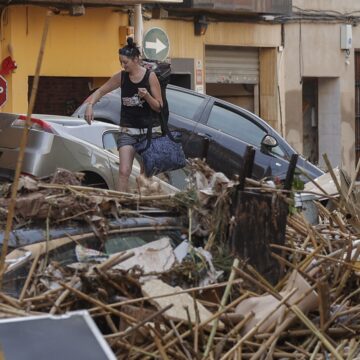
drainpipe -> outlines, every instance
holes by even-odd
[[[143,24],[142,9],[142,5],[140,4],[136,4],[135,7],[134,35],[134,39],[139,48],[141,53],[142,53],[142,48],[143,28]]]

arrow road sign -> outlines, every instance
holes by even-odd
[[[167,46],[160,41],[157,37],[155,42],[151,42],[149,41],[145,43],[145,47],[150,50],[151,49],[155,49],[156,53],[157,54],[166,48]]]
[[[143,42],[144,46],[143,51],[145,57],[149,59],[161,61],[165,59],[168,55],[169,51],[169,40],[167,35],[162,29],[158,28],[150,28],[144,36]]]

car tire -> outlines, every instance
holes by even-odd
[[[82,183],[83,186],[86,186],[98,188],[107,189],[109,188],[104,179],[99,175],[95,173],[91,172],[83,172],[84,176],[84,177],[81,183]]]

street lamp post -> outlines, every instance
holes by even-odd
[[[135,19],[134,33],[135,41],[140,50],[141,54],[142,52],[142,48],[143,28],[143,24],[142,9],[142,5],[140,4],[136,4],[135,7]]]

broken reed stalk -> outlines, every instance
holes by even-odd
[[[158,335],[157,332],[153,331],[151,331],[150,334],[151,334],[158,349],[161,356],[161,359],[166,360],[170,360],[167,355],[166,353],[166,349],[164,347],[161,342],[161,340]]]
[[[283,332],[292,322],[296,317],[294,314],[290,314],[286,319],[279,324],[278,323],[275,329],[275,330],[261,346],[251,359],[255,360],[259,359],[268,348],[273,349],[277,340]],[[294,304],[298,304],[309,294],[313,291],[316,286],[317,285],[314,285],[309,289],[299,298],[298,298]]]
[[[54,304],[50,311],[51,316],[52,315],[55,314],[55,313],[61,304],[66,298],[70,293],[70,291],[71,290],[67,289],[62,292],[62,293],[57,299]],[[70,288],[71,287],[74,287],[79,280],[79,279],[75,274],[74,276],[69,283]]]
[[[181,338],[179,333],[172,320],[169,320],[170,324],[175,334],[179,341],[179,343],[185,355],[188,360],[192,360],[192,357],[190,353],[186,347],[184,342],[182,338]]]
[[[125,337],[127,336],[148,322],[161,315],[172,307],[173,307],[173,304],[169,304],[164,308],[157,311],[136,324],[137,325],[131,326],[133,327],[128,328],[124,331],[104,336],[107,340],[108,339],[116,337]]]
[[[233,262],[232,268],[228,281],[228,283],[226,287],[220,303],[219,310],[220,311],[223,309],[226,303],[232,287],[233,281],[235,277],[236,271],[235,273],[235,268],[237,268],[239,264],[239,259],[235,258]],[[214,321],[210,335],[208,339],[207,345],[204,354],[203,359],[206,359],[210,352],[219,321],[219,320],[218,316]]]
[[[104,309],[113,314],[121,318],[123,318],[132,323],[137,321],[134,318],[124,313],[114,309],[110,306],[92,297],[76,289],[71,287],[67,284],[62,282],[59,282],[60,285],[65,288],[69,290],[79,297],[85,300],[98,306],[103,309]]]
[[[253,312],[249,312],[240,322],[231,329],[229,333],[225,335],[221,341],[217,344],[215,351],[215,358],[219,358],[226,343],[228,339],[238,333],[251,318],[255,315]]]
[[[356,169],[351,182],[350,186],[348,190],[348,192],[346,196],[346,201],[349,201],[350,196],[352,192],[354,186],[360,169],[360,159],[359,157],[357,164]]]
[[[2,287],[3,276],[5,271],[5,260],[8,250],[8,243],[12,226],[16,203],[18,185],[22,167],[31,122],[30,118],[33,111],[37,93],[40,71],[43,58],[46,41],[48,33],[51,15],[53,15],[53,11],[48,11],[46,15],[40,47],[36,67],[33,83],[26,119],[26,123],[23,129],[22,135],[19,146],[19,151],[16,166],[14,178],[11,189],[11,196],[8,208],[7,218],[4,235],[0,261],[0,290]]]
[[[20,302],[16,299],[2,292],[0,292],[0,299],[7,303],[15,308],[20,309]]]
[[[227,305],[221,310],[211,316],[198,325],[197,325],[181,334],[179,338],[185,338],[193,333],[193,331],[197,331],[204,328],[207,325],[215,319],[223,314],[230,309],[234,307],[248,296],[248,293],[245,293],[245,294],[238,298],[234,300],[234,301]],[[165,346],[165,348],[172,346],[177,343],[178,339],[177,338],[168,342]],[[168,340],[168,336],[164,336],[164,340]]]
[[[222,356],[220,360],[224,360],[228,358],[231,355],[247,340],[253,336],[257,332],[261,325],[267,321],[280,307],[284,305],[287,300],[298,290],[294,289],[288,293],[277,305],[274,309],[270,312],[260,321],[239,340],[227,353]]]
[[[272,247],[276,248],[290,252],[297,253],[308,256],[312,256],[320,259],[324,261],[328,261],[334,263],[343,265],[347,267],[354,269],[354,265],[348,262],[338,259],[334,259],[332,256],[331,258],[329,253],[329,255],[312,254],[315,252],[309,253],[309,252],[298,249],[294,249],[279,245],[274,244],[270,244],[270,247]]]
[[[125,200],[130,200],[142,202],[143,201],[166,200],[170,200],[174,198],[177,194],[155,195],[139,195],[130,193],[114,191],[115,190],[110,190],[98,188],[93,188],[85,186],[73,185],[49,184],[44,183],[40,183],[38,188],[51,189],[57,189],[62,190],[67,189],[71,191],[78,191],[86,193],[92,192],[101,193],[111,198],[122,198]]]
[[[136,351],[141,354],[145,356],[145,355],[151,358],[158,358],[158,356],[156,354],[152,353],[146,351],[141,348],[131,344],[131,345],[127,343],[120,340],[117,340],[115,344],[119,344],[122,347],[130,351]]]
[[[309,360],[315,360],[320,349],[321,345],[321,341],[318,341],[313,352],[312,353]]]
[[[41,253],[41,251],[39,251],[36,255],[33,261],[29,272],[24,285],[21,292],[19,297],[19,301],[22,302],[24,298],[28,287],[30,283],[32,277],[37,265],[38,265],[38,261],[40,257]]]
[[[207,286],[199,287],[195,287],[183,290],[177,292],[173,292],[161,295],[155,296],[150,296],[133,299],[122,301],[108,305],[109,306],[113,308],[116,307],[120,307],[124,305],[134,304],[134,303],[155,299],[179,295],[179,294],[188,293],[196,291],[202,291],[212,289],[214,289],[226,286],[228,282],[221,282],[223,283],[214,284]],[[101,307],[96,307],[88,310],[92,313],[101,309]],[[242,282],[244,280],[240,279],[238,279],[233,281],[233,284],[237,284]]]
[[[287,303],[286,300],[285,304],[303,323],[305,325],[312,331],[315,336],[319,338],[322,343],[337,360],[342,360],[342,358],[330,342],[316,327],[303,312],[298,306],[294,304],[292,305]],[[236,269],[241,275],[246,277],[246,278],[259,286],[263,289],[268,292],[280,301],[283,299],[280,294],[272,292],[272,289],[267,289],[265,285],[259,282],[241,270],[240,269]]]
[[[135,255],[135,252],[123,253],[124,252],[120,253],[111,257],[99,265],[95,266],[101,271],[106,271],[112,267],[117,265],[127,260]]]
[[[191,294],[192,296],[194,308],[195,316],[195,329],[200,322],[200,318],[198,306],[197,301],[195,296],[195,292],[192,292]],[[199,331],[197,330],[196,329],[193,335],[193,348],[194,353],[198,354],[199,336]],[[193,325],[190,322],[189,321],[189,326]],[[181,337],[180,340],[182,341]]]

